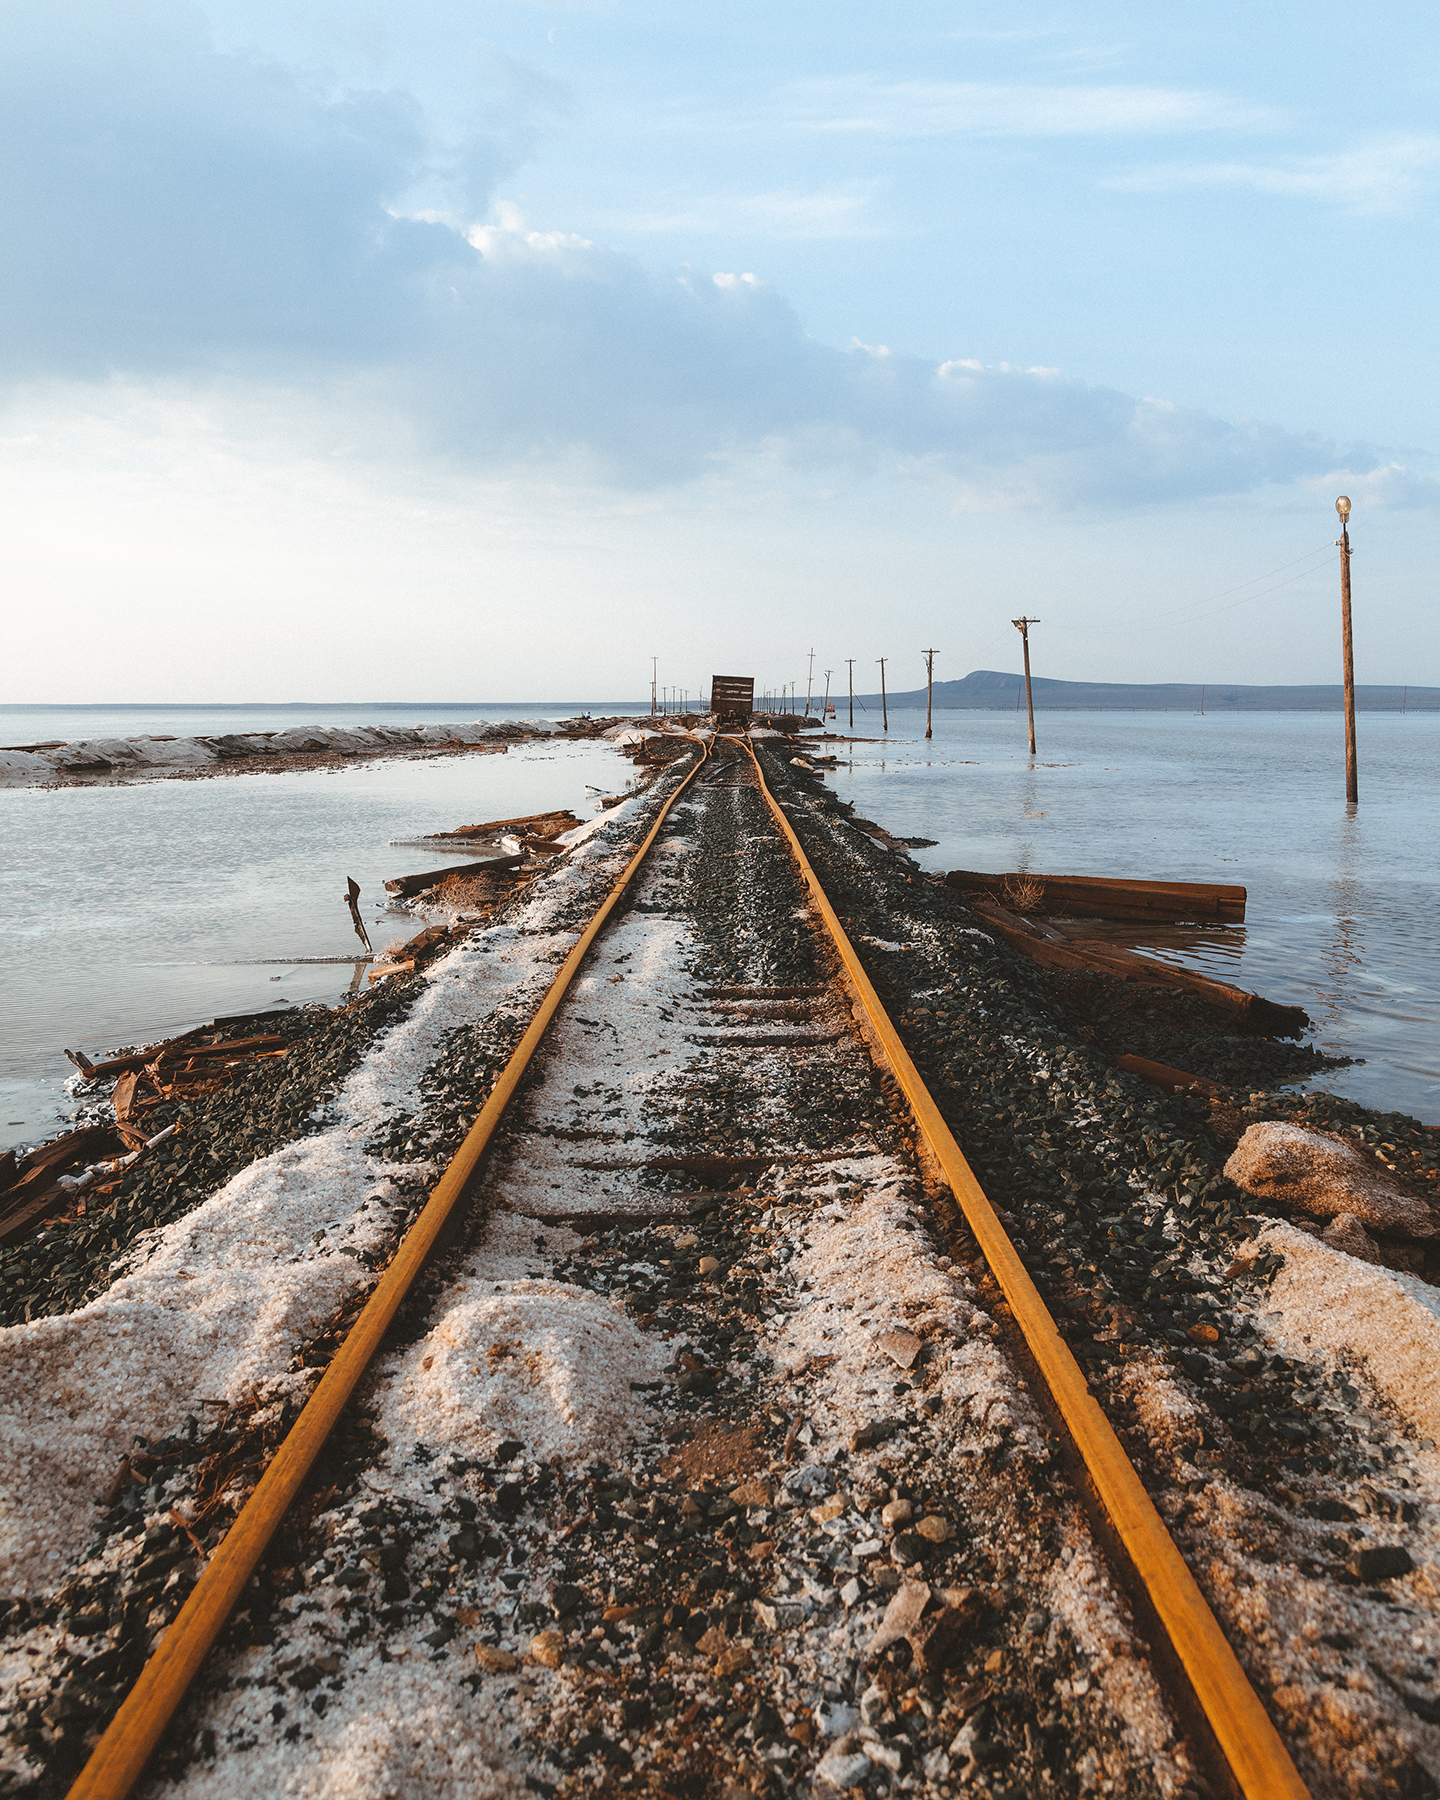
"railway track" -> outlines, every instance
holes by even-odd
[[[178,1615],[151,1609],[152,1654],[70,1791],[81,1797],[129,1793],[147,1767],[201,1794],[270,1780],[283,1792],[445,1793],[606,1790],[730,1796],[816,1789],[1069,1793],[1302,1795],[1306,1788],[1133,1466],[969,1166],[750,748],[727,740],[663,785],[663,804],[524,1027],[483,1108],[363,1304],[336,1320],[323,1374],[291,1385],[288,1432],[261,1408],[210,1457],[159,1457],[137,1524],[178,1581]],[[115,1613],[115,1547],[69,1594],[70,1617]],[[453,1122],[441,1055],[417,1086]]]

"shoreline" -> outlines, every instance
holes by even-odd
[[[418,728],[325,726],[245,734],[184,738],[142,737],[0,747],[0,788],[46,790],[126,786],[157,779],[198,779],[233,774],[278,773],[353,766],[398,757],[421,760],[451,756],[503,753],[511,744],[551,740],[598,741],[637,731],[672,736],[673,729],[645,716],[608,717],[459,723]]]

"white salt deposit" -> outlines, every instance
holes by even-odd
[[[1261,1320],[1265,1330],[1293,1354],[1349,1353],[1362,1358],[1372,1379],[1420,1434],[1440,1442],[1440,1291],[1415,1276],[1365,1263],[1289,1225],[1273,1224],[1260,1235],[1260,1248],[1282,1254],[1285,1264],[1273,1280]]]
[[[527,1015],[553,979],[555,954],[569,948],[575,933],[549,934],[544,922],[596,868],[617,872],[624,859],[599,835],[545,882],[514,922],[473,935],[429,971],[427,986],[406,1017],[381,1038],[341,1087],[324,1128],[243,1170],[203,1205],[131,1249],[127,1273],[96,1301],[72,1314],[0,1331],[0,1487],[9,1502],[0,1518],[0,1593],[26,1593],[49,1585],[81,1553],[98,1514],[98,1501],[135,1436],[153,1437],[218,1403],[285,1391],[296,1380],[287,1371],[297,1348],[316,1333],[368,1274],[357,1257],[385,1242],[397,1165],[367,1154],[362,1146],[390,1113],[419,1105],[418,1081],[449,1031],[505,1004]],[[641,804],[637,796],[609,816],[622,826]]]

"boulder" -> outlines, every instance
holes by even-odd
[[[1380,1265],[1381,1261],[1375,1241],[1353,1214],[1343,1213],[1336,1216],[1321,1234],[1321,1240],[1331,1247],[1364,1262]]]
[[[1344,1214],[1373,1231],[1426,1239],[1437,1232],[1437,1216],[1425,1202],[1406,1193],[1384,1177],[1344,1140],[1281,1122],[1269,1121],[1248,1127],[1223,1171],[1234,1184],[1259,1197],[1285,1202],[1317,1217],[1334,1219]]]

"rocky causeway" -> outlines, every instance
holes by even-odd
[[[154,1759],[143,1792],[194,1795],[674,1795],[679,1800],[879,1799],[886,1794],[1221,1796],[1225,1777],[1123,1572],[1006,1303],[859,1024],[832,951],[743,754],[721,741],[579,975],[466,1208],[415,1290]],[[764,742],[763,767],[877,989],[1314,1796],[1440,1794],[1439,1133],[1295,1084],[1324,1072],[1313,1048],[1235,1031],[1192,996],[1032,964],[882,831],[861,828],[787,743]],[[0,1251],[2,1794],[63,1795],[472,1121],[564,956],[694,754],[680,739],[647,762],[648,783],[524,881],[408,900],[418,926],[445,924],[430,960],[336,1009],[308,1007],[281,1025],[288,1052],[159,1121],[181,1124],[99,1203]],[[1165,1093],[1114,1066],[1126,1053],[1194,1072],[1214,1090]]]

